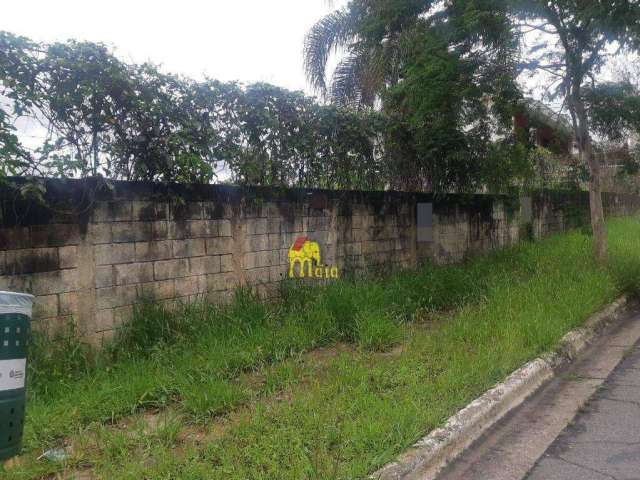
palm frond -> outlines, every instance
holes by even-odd
[[[329,98],[332,103],[343,106],[358,106],[366,102],[364,100],[365,95],[363,86],[366,67],[366,60],[362,55],[350,54],[341,60],[336,67],[332,77],[331,86],[329,93]]]
[[[328,14],[315,24],[306,36],[304,44],[304,66],[307,78],[313,88],[323,95],[327,94],[326,75],[326,69],[330,56],[341,47],[345,47],[355,36],[355,28],[354,14],[346,8]]]
[[[401,42],[385,42],[385,43],[369,47],[353,45],[349,54],[337,65],[332,78],[329,97],[332,102],[343,106],[360,107],[372,107],[379,96],[386,86],[395,84],[399,81],[401,69],[406,53],[403,49]]]

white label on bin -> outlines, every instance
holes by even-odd
[[[26,366],[26,359],[11,359],[9,360],[0,360],[0,391],[4,391],[25,388]]]

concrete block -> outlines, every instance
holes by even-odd
[[[154,221],[167,220],[168,216],[168,204],[165,202],[143,201],[132,201],[132,220],[137,221],[145,222]]]
[[[95,290],[96,298],[96,307],[99,309],[107,309],[127,305],[131,305],[137,302],[138,298],[137,293],[137,288],[130,286],[113,286],[111,287],[99,288]]]
[[[248,252],[244,254],[243,259],[242,265],[244,269],[252,269],[257,267],[258,265],[257,252]]]
[[[215,274],[207,275],[207,291],[210,292],[219,291],[223,291],[235,288],[239,284],[233,273],[219,273]]]
[[[253,251],[254,255],[248,258],[248,263],[243,265],[245,269],[250,269],[263,267],[270,266],[270,251],[264,251],[262,252],[254,252]]]
[[[343,245],[344,253],[347,255],[361,255],[362,253],[362,244],[360,243],[349,243]]]
[[[59,314],[66,316],[68,315],[75,316],[79,315],[78,296],[79,294],[76,292],[67,292],[59,295]]]
[[[267,218],[251,218],[246,221],[247,229],[247,234],[252,235],[260,235],[268,233],[267,228],[268,223]]]
[[[278,265],[270,267],[269,272],[269,278],[271,282],[278,282],[283,280],[287,278],[288,274],[288,266],[281,265]]]
[[[280,234],[269,234],[268,237],[268,248],[272,250],[281,248],[282,244],[282,235]]]
[[[110,286],[113,286],[115,282],[115,279],[112,265],[106,265],[102,266],[96,266],[96,276],[95,287],[98,288]]]
[[[145,263],[133,263],[116,265],[113,267],[115,280],[115,285],[128,285],[149,282],[154,280],[154,266],[152,262],[147,262]]]
[[[153,224],[150,222],[120,222],[112,224],[112,241],[115,243],[138,242],[152,240],[152,230]]]
[[[111,330],[115,327],[114,316],[114,309],[100,309],[102,310],[97,310],[96,315],[94,327],[95,331],[93,333]]]
[[[203,202],[204,216],[205,219],[226,219],[231,218],[233,213],[231,205],[227,203],[217,202]]]
[[[202,257],[195,257],[189,258],[189,271],[191,275],[203,275],[215,273],[219,273],[221,268],[220,261],[220,256],[204,256]]]
[[[133,262],[135,259],[135,247],[134,243],[123,243],[119,244],[114,244],[96,245],[94,250],[95,254],[96,265],[104,265],[126,263]]]
[[[279,217],[282,215],[280,206],[277,203],[273,202],[267,202],[266,207],[267,217],[271,218],[275,217]]]
[[[310,239],[316,242],[320,245],[321,250],[326,249],[330,242],[329,232],[325,231],[315,231],[309,235]]]
[[[58,295],[54,294],[55,295],[44,295],[36,297],[33,307],[33,316],[34,320],[39,320],[58,316]]]
[[[362,253],[366,255],[367,254],[371,254],[375,253],[379,251],[380,245],[383,242],[377,241],[364,241],[366,242],[362,242]]]
[[[131,221],[132,219],[132,202],[128,201],[115,201],[113,202],[96,202],[92,215],[92,223],[114,222]]]
[[[270,279],[270,267],[263,267],[249,270],[245,271],[245,279],[249,285],[254,285],[262,283],[268,283]]]
[[[232,235],[232,231],[231,224],[230,220],[218,220],[218,235],[222,237],[231,237]]]
[[[217,237],[219,234],[218,230],[219,224],[217,220],[206,219],[204,220],[192,220],[185,222],[187,223],[188,237],[192,238],[207,237]]]
[[[222,271],[220,272],[232,272],[234,269],[233,259],[233,255],[229,254],[225,255],[222,255],[220,258],[221,266],[220,270]]]
[[[251,219],[256,218],[267,217],[267,208],[265,204],[260,201],[245,204],[242,214],[243,214],[244,218]]]
[[[267,267],[272,265],[272,251],[270,250],[264,250],[266,251],[261,251],[257,253],[257,266],[260,267]]]
[[[277,234],[281,233],[282,229],[282,225],[283,223],[281,218],[280,217],[276,217],[274,218],[268,218],[267,221],[267,233]]]
[[[177,297],[183,297],[205,293],[207,288],[207,279],[206,275],[201,275],[197,276],[191,276],[175,280],[175,293]]]
[[[279,248],[283,249],[284,248],[289,249],[294,243],[297,238],[302,235],[296,233],[285,233],[281,234],[281,241],[279,247]]]
[[[57,271],[59,268],[58,248],[36,248],[34,249],[10,250],[6,252],[5,263],[4,269],[7,275],[17,275],[31,273]]]
[[[87,335],[87,339],[88,343],[99,349],[104,348],[111,344],[114,340],[117,330],[115,328],[102,331],[92,333]]]
[[[48,225],[35,225],[30,228],[31,247],[50,247],[70,245],[77,245],[80,241],[80,232],[79,225],[75,224],[52,224]]]
[[[135,310],[133,305],[126,305],[113,309],[113,322],[114,322],[113,326],[116,328],[121,326],[129,322],[133,318]]]
[[[288,265],[288,259],[287,262],[281,262],[280,251],[281,250],[273,250],[269,252],[271,256],[271,261],[270,265],[274,266],[277,265]]]
[[[173,240],[173,254],[174,258],[192,257],[196,257],[200,256],[205,255],[205,239],[187,239],[185,240]]]
[[[369,239],[370,237],[367,230],[365,229],[353,229],[351,232],[351,241],[357,242],[361,242]]]
[[[60,269],[73,268],[77,267],[78,263],[78,257],[77,246],[68,246],[64,247],[60,247],[58,250]]]
[[[38,273],[28,275],[31,285],[30,293],[37,295],[45,295],[57,293],[61,293],[74,291],[78,289],[77,269],[69,269],[67,270],[60,270],[52,272]]]
[[[297,217],[292,219],[285,219],[282,225],[282,230],[285,232],[303,232],[303,222],[302,218]]]
[[[23,227],[15,227],[11,228],[0,228],[0,250],[21,249],[31,247],[30,233],[29,228]]]
[[[190,237],[189,227],[187,221],[169,221],[167,224],[167,238],[172,239],[185,239]]]
[[[138,294],[138,298],[143,299],[163,300],[173,298],[175,297],[175,281],[171,278],[170,280],[158,281],[142,284],[137,284],[136,289]]]
[[[32,284],[30,275],[4,275],[0,277],[0,290],[18,291],[21,292],[31,293],[32,289]]]
[[[206,253],[209,255],[218,255],[232,253],[233,251],[233,237],[218,237],[216,238],[211,238],[206,240]]]
[[[111,227],[111,223],[89,223],[87,231],[87,236],[93,244],[103,244],[112,242]]]
[[[218,305],[229,305],[233,301],[234,295],[233,290],[229,290],[225,291],[208,291],[206,295],[207,301],[213,304]]]
[[[172,241],[154,241],[150,242],[140,242],[135,244],[135,261],[153,261],[171,259],[173,256],[172,245]]]
[[[326,230],[329,228],[331,219],[330,217],[322,216],[320,217],[305,217],[303,220],[303,225],[306,225],[306,230],[311,231]]]
[[[203,218],[203,206],[201,202],[191,202],[177,203],[178,202],[170,204],[170,220],[177,222],[189,220],[197,220]]]
[[[163,280],[182,277],[189,275],[189,262],[187,258],[179,259],[154,262],[155,280]]]
[[[245,237],[244,248],[245,251],[254,252],[261,251],[269,249],[269,236],[265,234],[260,235],[250,235]]]
[[[156,241],[159,240],[164,240],[169,238],[169,222],[165,221],[157,221],[152,223],[152,240]]]

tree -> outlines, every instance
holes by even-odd
[[[419,31],[422,23],[418,17],[435,2],[422,0],[352,0],[347,6],[326,16],[314,25],[305,38],[304,53],[304,65],[310,84],[324,96],[340,105],[371,106],[386,85],[398,83],[403,61],[403,50],[411,41],[413,33]],[[345,54],[336,67],[331,83],[327,82],[326,73],[327,64],[332,54],[341,49],[345,50]]]
[[[0,158],[3,162],[0,162],[0,178],[10,175],[18,175],[27,171],[30,163],[30,158],[28,153],[21,145],[18,138],[15,133],[15,128],[8,120],[4,111],[0,110]]]
[[[242,85],[232,82],[225,83],[209,79],[199,82],[181,76],[164,73],[152,64],[128,64],[119,60],[104,45],[75,41],[51,44],[38,43],[0,31],[0,98],[7,99],[0,106],[0,174],[79,177],[100,175],[115,179],[194,183],[208,183],[215,179],[218,170],[225,167],[232,181],[248,184],[339,188],[384,188],[387,173],[381,165],[376,140],[384,124],[377,115],[354,112],[343,108],[319,105],[313,98],[268,84]],[[29,152],[21,146],[11,121],[26,116],[45,125],[47,139],[37,148]]]
[[[600,179],[600,164],[593,151],[592,128],[587,107],[587,95],[597,83],[597,76],[609,55],[638,48],[640,39],[640,6],[637,2],[588,0],[577,2],[568,0],[551,2],[541,1],[523,1],[505,2],[505,8],[515,17],[514,28],[520,33],[534,31],[542,32],[542,39],[528,49],[523,64],[525,68],[547,72],[554,77],[555,95],[562,97],[572,119],[574,132],[581,159],[590,168],[590,207],[595,259],[601,266],[606,260],[606,237]]]
[[[397,186],[417,190],[443,191],[480,190],[488,187],[495,191],[505,190],[511,181],[526,176],[528,169],[525,147],[517,143],[512,126],[512,112],[519,98],[519,92],[514,81],[514,70],[509,61],[510,47],[505,48],[500,62],[493,62],[484,55],[470,55],[467,47],[459,45],[457,49],[451,49],[450,22],[446,28],[428,29],[413,41],[412,50],[408,50],[401,81],[387,88],[381,93],[382,109],[393,121],[391,130],[387,134],[385,147],[396,160]]]
[[[391,120],[384,138],[384,148],[393,172],[391,186],[402,189],[441,191],[477,190],[490,186],[502,189],[515,177],[524,175],[527,169],[523,150],[513,138],[512,113],[520,94],[515,82],[517,43],[510,35],[510,23],[506,13],[492,9],[492,3],[468,1],[444,2],[417,0],[353,0],[345,7],[323,18],[307,34],[304,51],[306,72],[311,85],[333,103],[359,108],[379,107]],[[326,77],[326,69],[333,52],[345,52],[329,82]]]
[[[640,39],[640,6],[637,2],[588,0],[535,1],[525,0],[462,0],[438,2],[411,0],[352,0],[345,8],[321,19],[308,34],[305,45],[305,66],[310,83],[333,100],[371,105],[376,96],[384,101],[384,93],[395,86],[413,93],[393,107],[401,117],[420,127],[425,126],[445,141],[459,146],[462,138],[470,139],[468,131],[442,130],[432,122],[417,122],[422,111],[424,118],[448,118],[447,125],[460,116],[448,114],[428,99],[433,96],[434,78],[440,77],[444,102],[463,113],[476,110],[478,94],[476,76],[484,70],[500,72],[496,78],[504,85],[496,90],[486,83],[481,95],[494,100],[514,95],[505,81],[511,67],[549,73],[554,78],[547,90],[557,97],[561,97],[572,118],[574,133],[582,160],[590,169],[590,205],[595,257],[600,265],[606,259],[606,238],[600,186],[600,165],[593,153],[592,132],[586,97],[587,90],[597,84],[598,74],[609,56],[638,50]],[[328,88],[325,72],[330,55],[339,49],[347,51],[339,66]],[[438,49],[418,42],[418,53],[406,45],[415,45],[419,35],[441,39],[447,47]],[[530,48],[515,49],[518,43],[525,46],[533,31],[542,35]],[[469,128],[486,119],[485,115],[466,116]],[[470,92],[458,87],[461,80],[472,87]],[[466,77],[461,73],[472,64],[471,74]],[[411,77],[422,78],[422,93],[419,82],[411,82]],[[444,171],[449,171],[450,164],[444,156]],[[439,73],[431,73],[435,65]],[[463,69],[453,68],[455,62]],[[416,137],[410,132],[408,138]]]

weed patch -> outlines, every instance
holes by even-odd
[[[40,351],[33,356],[24,461],[8,473],[8,478],[33,478],[88,467],[97,478],[213,478],[236,479],[364,478],[492,385],[535,356],[552,349],[566,332],[580,325],[589,315],[625,292],[637,292],[640,285],[640,221],[628,219],[610,221],[610,267],[599,270],[591,260],[591,238],[578,231],[522,245],[457,265],[441,266],[425,265],[414,271],[336,283],[321,287],[285,285],[281,302],[266,305],[242,290],[227,308],[195,303],[170,313],[145,306],[103,357],[78,354],[74,363],[62,364],[63,354]],[[144,411],[176,412],[163,432],[151,434],[133,425],[126,433],[110,425]],[[179,432],[192,424],[205,426],[246,407],[251,411],[205,442],[185,441]],[[73,459],[66,464],[48,464],[34,460],[43,449],[69,442],[79,445]],[[317,351],[301,361],[304,352]]]

